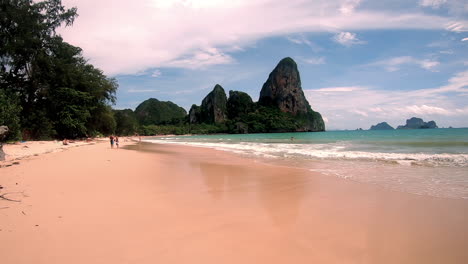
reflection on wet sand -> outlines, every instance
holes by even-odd
[[[310,181],[308,181],[304,171],[291,174],[265,176],[258,179],[258,190],[257,194],[262,202],[265,209],[274,224],[278,227],[283,229],[290,228],[295,224],[300,213],[302,200],[306,194],[307,188],[309,188]]]
[[[157,221],[167,222],[167,252],[165,260],[176,262],[198,260],[205,263],[239,263],[408,263],[457,263],[468,258],[468,253],[462,247],[466,246],[468,210],[467,201],[433,198],[389,191],[374,186],[321,175],[306,170],[260,164],[215,151],[160,145],[140,145],[140,150],[157,154],[159,159],[158,172],[154,174],[155,185],[166,193],[161,203],[169,205],[170,211],[162,212]]]
[[[194,163],[199,166],[201,175],[209,193],[214,199],[221,199],[230,200],[238,198],[238,196],[245,196],[253,195],[264,208],[274,225],[283,228],[294,224],[298,216],[301,205],[301,200],[304,196],[307,189],[311,183],[306,176],[306,171],[300,171],[294,174],[280,175],[265,175],[254,170],[249,170],[248,168],[236,165],[210,163],[206,162]]]

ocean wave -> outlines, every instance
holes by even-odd
[[[442,153],[438,154],[418,153],[392,153],[359,151],[349,151],[349,143],[345,142],[341,142],[334,144],[299,144],[267,143],[241,142],[236,143],[216,142],[191,142],[174,140],[174,138],[164,138],[156,140],[145,140],[145,141],[157,143],[178,144],[192,146],[212,148],[220,150],[265,157],[290,158],[321,159],[361,160],[392,162],[404,165],[437,166],[460,167],[468,167],[468,154],[456,154]]]

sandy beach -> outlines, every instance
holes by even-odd
[[[0,199],[0,262],[7,264],[38,263],[424,263],[466,263],[468,259],[468,200],[448,199],[415,195],[387,190],[376,186],[323,175],[302,169],[271,165],[216,150],[169,145],[128,142],[122,142],[123,148],[112,150],[107,142],[98,142],[62,151],[23,156],[16,165],[0,168],[0,195],[7,199]]]

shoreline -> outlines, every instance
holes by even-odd
[[[8,198],[21,200],[20,203],[0,200],[0,254],[4,263],[169,263],[254,263],[416,263],[461,263],[468,258],[466,247],[468,208],[468,201],[414,195],[386,190],[378,187],[323,175],[302,169],[263,164],[257,161],[213,149],[146,143],[122,142],[122,148],[111,150],[107,144],[95,144],[26,159],[19,165],[0,169],[0,193],[15,193]]]
[[[75,147],[79,147],[89,145],[104,143],[109,143],[109,138],[94,138],[89,140],[68,140],[67,145],[63,144],[63,142],[59,140],[39,140],[23,141],[19,141],[12,143],[4,143],[3,148],[5,155],[5,160],[0,162],[0,168],[4,167],[8,167],[13,165],[17,165],[22,160],[40,156],[51,153],[61,152]],[[139,141],[137,137],[125,136],[127,137],[119,137],[125,142],[130,141],[135,142]],[[140,137],[143,139],[144,137]]]
[[[154,140],[150,137],[146,142],[183,146],[222,151],[247,159],[260,160],[267,164],[283,165],[287,167],[306,169],[310,171],[357,182],[375,185],[385,189],[399,192],[443,198],[468,200],[468,186],[465,181],[466,167],[436,165],[429,163],[419,163],[414,160],[393,160],[374,158],[357,158],[344,153],[342,157],[328,157],[316,156],[323,150],[308,149],[298,145],[291,144],[291,147],[271,145],[266,146],[249,141],[246,145],[233,143],[228,141],[220,142],[176,141]],[[440,163],[440,158],[435,157],[440,153],[432,157]],[[466,160],[467,154],[461,154]],[[309,152],[317,152],[315,155]]]

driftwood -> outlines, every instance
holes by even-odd
[[[22,193],[20,192],[16,192],[12,193],[5,193],[1,195],[0,194],[0,199],[7,200],[5,201],[17,202],[21,202],[21,200],[18,200],[12,199],[5,197],[6,195],[11,194],[18,193]]]

